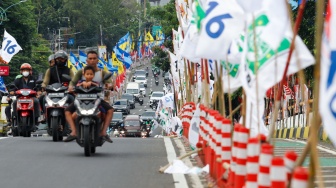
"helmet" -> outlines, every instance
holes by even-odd
[[[20,68],[20,72],[22,69],[30,69],[28,70],[32,71],[32,66],[28,63],[23,63]]]
[[[59,58],[68,59],[68,56],[66,52],[62,50],[60,50],[56,52],[54,56],[54,60],[55,59]]]
[[[54,59],[54,55],[53,54],[48,57],[48,62],[49,62]]]

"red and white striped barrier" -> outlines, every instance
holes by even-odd
[[[259,160],[259,164],[258,183],[258,188],[269,188],[271,187],[270,176],[270,170],[272,157],[273,151],[273,146],[269,144],[265,143],[261,145],[261,152]]]
[[[228,184],[229,187],[233,187],[235,178],[236,160],[237,152],[237,148],[239,141],[239,130],[242,125],[240,124],[235,124],[234,129],[233,138],[233,142],[231,152],[232,155],[230,165],[230,172]]]
[[[295,162],[298,156],[295,152],[296,151],[286,151],[284,158],[285,165],[287,174],[287,180],[288,182],[291,178],[291,175],[293,171],[295,164]]]
[[[228,172],[226,172],[223,166],[224,163],[226,163],[230,164],[231,156],[231,120],[223,118],[222,120],[221,131],[221,164],[219,173],[221,177],[223,177],[223,173],[228,174]],[[223,179],[221,179],[221,188],[227,181]],[[227,174],[226,176],[228,176]]]
[[[287,178],[287,174],[284,162],[284,159],[281,157],[274,157],[272,160],[272,165],[270,171],[270,173],[271,187],[282,188],[286,188]]]
[[[208,118],[210,123],[209,134],[209,145],[210,147],[208,151],[208,155],[210,155],[209,160],[209,164],[208,162],[210,169],[210,176],[214,178],[215,176],[215,165],[214,165],[216,160],[215,159],[215,145],[216,147],[215,138],[216,129],[215,126],[216,122],[215,117],[218,113],[218,111],[214,110],[209,110],[209,114]]]
[[[293,176],[291,184],[291,188],[306,188],[308,185],[308,180],[309,174],[307,169],[302,167],[298,167],[294,169]]]
[[[248,142],[247,151],[247,162],[246,166],[247,170],[246,184],[246,188],[258,188],[258,183],[257,178],[259,171],[259,164],[260,146],[260,142],[258,138],[256,137],[252,138],[249,138]]]
[[[235,178],[235,188],[241,188],[245,185],[246,171],[247,151],[247,145],[248,139],[249,129],[246,128],[242,126],[239,129],[238,142],[237,149],[236,147],[237,153],[236,159]]]

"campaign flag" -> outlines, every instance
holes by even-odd
[[[240,78],[245,91],[253,100],[255,103],[257,100],[257,92],[259,100],[262,100],[267,90],[282,80],[293,35],[289,27],[276,51],[264,40],[259,36],[263,34],[263,30],[269,23],[268,16],[261,12],[259,14],[255,14],[254,19],[250,19],[246,27],[247,31],[245,35],[241,38],[244,42],[243,47],[244,51],[242,55],[242,62],[240,65]],[[297,36],[295,42],[295,49],[291,58],[288,69],[287,76],[295,73],[302,69],[314,64],[314,58],[299,36]],[[253,25],[256,25],[256,35],[254,38],[254,32]],[[256,42],[257,49],[255,49],[254,41]],[[257,50],[257,56],[255,55]],[[258,82],[258,88],[256,87]]]
[[[321,59],[321,75],[319,107],[320,112],[323,122],[322,124],[332,143],[336,146],[336,85],[336,81],[335,77],[336,69],[336,0],[329,0],[327,10],[325,21],[324,29],[322,50]]]
[[[129,68],[132,63],[132,60],[130,54],[121,49],[117,46],[114,49],[114,53],[115,51],[117,58],[127,67],[125,68]]]
[[[188,138],[190,146],[192,150],[196,149],[196,144],[198,143],[199,135],[200,116],[200,111],[199,104],[197,104],[197,105],[192,118],[190,122],[190,126],[188,136],[190,137]]]
[[[112,66],[112,63],[110,63],[110,60],[107,62],[100,58],[99,58],[101,62],[102,62],[104,66],[104,70],[106,70],[110,72],[116,72],[119,70],[117,68]]]
[[[169,107],[173,109],[175,108],[174,105],[175,107],[174,102],[174,93],[169,93],[167,94],[161,98],[163,108],[164,107],[165,109],[165,107],[167,108]]]
[[[202,20],[201,24],[201,28],[197,45],[196,50],[196,54],[198,57],[210,59],[225,59],[227,54],[228,49],[230,46],[232,40],[238,37],[243,30],[244,26],[244,22],[245,16],[243,11],[235,1],[223,0],[210,0],[206,8],[206,17]]]
[[[250,13],[260,10],[262,7],[263,1],[265,0],[236,0],[239,5],[241,6],[245,13]]]
[[[84,64],[86,64],[87,55],[83,52],[84,51],[79,50],[79,61]]]
[[[0,76],[0,92],[7,93],[8,93],[8,92],[6,88],[6,86],[4,82],[3,77]]]
[[[75,55],[71,52],[70,53],[70,61],[73,66],[78,70],[83,68],[82,64],[81,64]]]
[[[4,32],[4,36],[2,44],[2,47],[0,51],[0,55],[3,61],[3,63],[8,64],[13,56],[19,52],[21,50],[22,50],[21,46],[17,43],[16,39],[12,36],[5,30]]]
[[[130,52],[131,48],[132,40],[130,35],[128,31],[128,33],[126,35],[119,39],[118,43],[116,44],[120,47],[119,48],[127,52],[128,53]]]

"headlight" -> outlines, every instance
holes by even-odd
[[[51,100],[47,95],[45,98],[45,99],[47,103],[47,105],[51,107],[54,106],[64,106],[68,98],[68,96],[63,97],[62,99],[55,103],[55,102]]]
[[[59,106],[64,106],[68,98],[68,96],[63,97],[60,101],[57,102]]]
[[[124,131],[120,131],[121,134],[124,134],[126,132]]]
[[[53,106],[54,102],[47,96],[46,95],[45,100],[48,106]]]
[[[94,107],[90,109],[86,110],[81,108],[78,100],[75,100],[74,104],[77,109],[77,111],[78,111],[80,115],[93,115],[98,113],[98,107],[101,101],[101,99],[97,99],[95,102]]]

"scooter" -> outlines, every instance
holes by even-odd
[[[135,101],[138,102],[142,107],[143,103],[143,99],[141,98],[140,97],[140,96],[136,97],[135,96]]]
[[[159,85],[159,81],[157,80],[155,80],[156,87],[157,86]]]
[[[77,94],[74,103],[76,109],[77,117],[75,121],[76,126],[77,130],[77,137],[76,142],[82,147],[84,147],[84,152],[85,156],[89,156],[96,152],[96,147],[103,145],[105,141],[99,136],[102,126],[103,122],[100,117],[100,113],[99,106],[103,99],[99,97],[98,93],[102,93],[103,89],[102,87],[91,86],[91,88],[87,89],[80,87],[75,87],[74,92]],[[103,79],[104,81],[110,78],[113,74],[106,74]]]
[[[37,93],[36,91],[29,89],[20,89],[15,92],[17,97],[17,108],[15,113],[13,110],[12,117],[12,122],[13,120],[12,128],[12,132],[13,136],[16,136],[31,137],[31,132],[35,131],[36,126],[35,126],[37,122],[36,121],[37,117],[35,117],[34,108],[34,98],[36,97]],[[40,80],[35,83],[39,85],[43,82]]]
[[[70,132],[65,118],[65,109],[68,105],[67,103],[68,97],[67,93],[68,87],[67,88],[68,83],[53,83],[55,84],[49,85],[46,88],[47,95],[45,96],[46,106],[46,112],[47,126],[48,124],[47,130],[48,134],[53,137],[52,138],[54,142],[60,141],[64,138],[62,137],[65,136]]]

